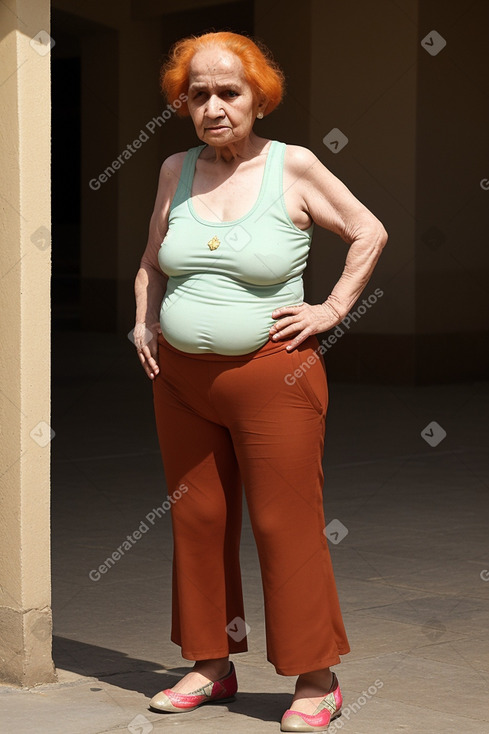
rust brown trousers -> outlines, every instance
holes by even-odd
[[[265,608],[267,658],[281,675],[296,675],[336,664],[350,650],[341,615],[325,529],[322,462],[328,393],[325,365],[316,336],[311,336],[290,353],[285,348],[289,341],[267,342],[262,348],[245,355],[230,356],[211,353],[189,354],[175,349],[159,334],[159,373],[153,382],[155,416],[168,492],[174,496],[171,508],[173,539],[172,617],[171,640],[181,647],[183,658],[194,660],[217,658],[248,650],[239,559],[243,486],[260,562]]]

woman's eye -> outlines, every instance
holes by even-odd
[[[238,96],[238,93],[236,91],[232,90],[228,90],[227,93],[229,96],[233,96],[234,97]]]

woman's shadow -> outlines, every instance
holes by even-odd
[[[170,670],[161,670],[165,666],[153,661],[130,657],[123,652],[53,635],[53,657],[56,667],[88,677],[96,678],[101,681],[127,690],[136,691],[146,696],[149,701],[159,691],[173,686],[192,667],[189,660],[189,666],[174,668]],[[242,691],[238,689],[235,700],[227,703],[206,704],[205,708],[212,706],[226,707],[233,712],[264,721],[279,721],[286,708],[290,705],[291,693]],[[175,716],[162,712],[161,716]],[[189,712],[190,717],[196,713]],[[239,683],[239,669],[237,673]]]

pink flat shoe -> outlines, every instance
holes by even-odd
[[[204,686],[190,693],[185,694],[166,689],[155,695],[151,700],[149,705],[152,710],[165,712],[178,713],[190,711],[194,710],[200,706],[209,703],[219,703],[233,701],[238,688],[235,670],[233,662],[231,660],[229,672],[223,677],[214,682],[211,681]]]
[[[333,682],[330,690],[320,703],[312,715],[310,715],[289,709],[284,714],[281,721],[281,731],[288,732],[316,732],[325,731],[328,727],[332,720],[341,715],[341,709],[343,700],[337,677],[333,672]]]

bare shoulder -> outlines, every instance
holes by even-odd
[[[322,162],[311,150],[305,147],[296,145],[287,145],[284,166],[286,175],[295,180],[302,189],[304,196],[318,195],[327,196],[340,193],[344,194],[349,193],[346,187]]]
[[[187,152],[183,151],[171,155],[164,160],[161,166],[160,171],[160,175],[165,178],[171,178],[176,177],[177,181],[180,176],[184,160]]]
[[[314,153],[306,147],[297,145],[292,145],[286,144],[285,158],[284,161],[287,172],[297,176],[297,175],[302,176],[308,171],[319,164],[321,167],[322,164]]]
[[[162,213],[166,212],[176,192],[181,174],[186,152],[180,152],[171,155],[164,160],[160,168],[156,201],[156,208]]]

